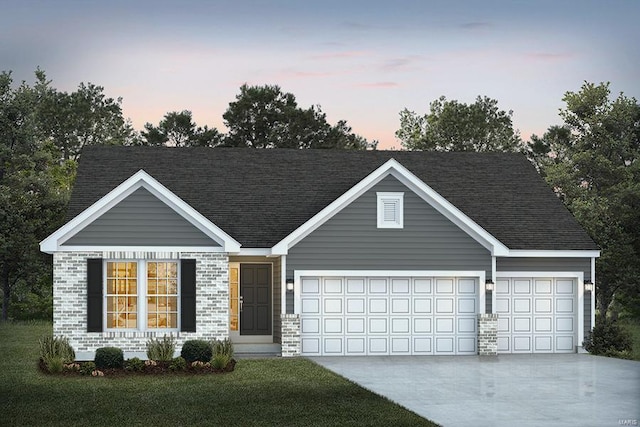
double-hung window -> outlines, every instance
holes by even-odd
[[[106,328],[112,330],[152,330],[156,329],[171,330],[177,330],[179,326],[179,263],[175,261],[157,261],[106,261],[105,299],[106,297],[105,312]]]

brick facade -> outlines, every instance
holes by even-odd
[[[282,332],[281,352],[283,357],[294,357],[300,355],[300,319],[298,314],[282,314],[281,317]]]
[[[485,355],[497,355],[497,334],[498,314],[478,314],[478,354],[482,356]]]
[[[184,252],[180,253],[132,252],[56,252],[53,257],[53,273],[54,277],[53,302],[54,310],[53,335],[67,337],[74,349],[78,360],[92,360],[96,349],[105,346],[117,346],[125,352],[125,357],[136,357],[146,358],[146,342],[151,338],[165,335],[164,331],[136,332],[87,332],[87,259],[92,258],[141,260],[146,259],[196,259],[197,292],[196,297],[196,332],[173,332],[176,339],[176,349],[178,353],[185,340],[194,339],[222,339],[228,337],[229,325],[228,254],[220,253]]]

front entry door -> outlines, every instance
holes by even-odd
[[[271,302],[271,264],[243,264],[240,265],[240,292],[241,298],[240,321],[240,335],[272,335]]]

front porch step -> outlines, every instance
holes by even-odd
[[[234,343],[234,354],[239,358],[250,358],[273,357],[277,357],[281,356],[281,344],[256,344],[238,343]]]

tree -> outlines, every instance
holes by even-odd
[[[323,148],[364,149],[375,148],[376,142],[370,143],[362,137],[353,133],[351,128],[342,120],[332,127],[328,122],[319,105],[304,109],[299,107],[293,94],[283,93],[279,86],[249,86],[245,84],[240,89],[235,101],[231,102],[223,117],[229,130],[224,146],[259,148]]]
[[[220,145],[223,139],[223,135],[215,128],[199,127],[193,122],[191,111],[184,110],[181,112],[170,112],[164,115],[164,119],[160,121],[158,126],[153,126],[150,122],[144,125],[145,130],[141,132],[142,139],[140,143],[143,145],[158,146],[173,146],[177,147],[194,146],[203,146],[214,147]]]
[[[577,219],[601,248],[601,256],[596,263],[598,310],[603,317],[610,311],[616,314],[615,304],[623,304],[638,317],[640,302],[640,106],[635,98],[629,98],[622,93],[614,100],[610,99],[609,83],[596,84],[585,82],[579,92],[567,92],[562,100],[567,106],[559,112],[565,125],[552,127],[540,138],[536,136],[532,137],[531,153],[542,173]]]
[[[487,97],[477,97],[475,102],[469,105],[453,100],[449,101],[442,96],[430,104],[430,112],[421,116],[412,111],[405,109],[400,112],[400,129],[396,131],[396,137],[400,140],[403,147],[408,150],[461,151],[474,151],[478,152],[495,151],[517,151],[521,148],[522,142],[518,131],[513,129],[512,120],[512,111],[507,112],[498,109],[497,101]]]
[[[116,145],[124,145],[132,143],[134,133],[130,122],[123,118],[121,106],[122,98],[115,99],[107,97],[104,93],[104,88],[90,83],[81,83],[76,91],[70,93],[53,90],[50,96],[45,97],[38,106],[39,110],[39,118],[44,134],[60,149],[62,160],[77,160],[83,147],[87,145],[103,144]]]
[[[43,102],[56,95],[42,71],[36,70],[36,84],[32,88],[23,82],[16,90],[12,88],[11,73],[4,72],[0,74],[0,285],[2,289],[2,319],[6,320],[9,315],[10,304],[16,291],[27,297],[32,291],[50,294],[50,288],[42,290],[42,286],[52,283],[42,278],[51,274],[50,264],[44,255],[39,252],[38,242],[60,225],[66,207],[68,180],[61,171],[58,149],[48,139],[41,119]]]

